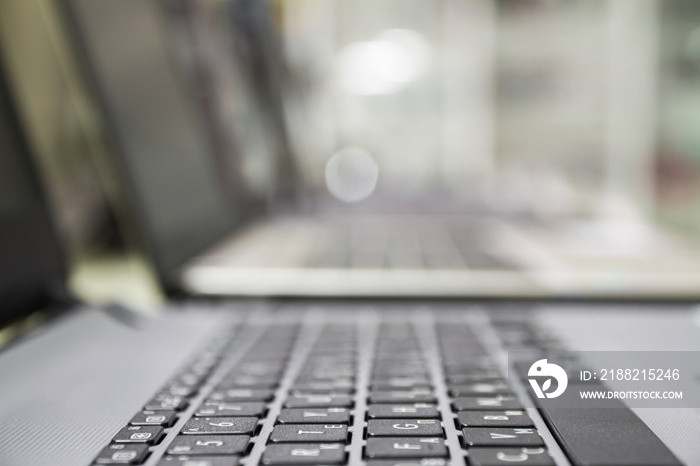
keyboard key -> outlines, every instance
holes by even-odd
[[[321,464],[325,465],[336,464],[344,464],[346,460],[346,455],[343,444],[338,443],[314,444],[305,443],[303,444],[272,444],[267,446],[262,457],[262,464],[267,465],[280,465]]]
[[[368,420],[367,435],[371,437],[381,436],[384,437],[392,437],[405,436],[418,437],[437,436],[442,437],[443,433],[441,425],[439,421],[434,419],[384,419],[380,420]]]
[[[218,416],[227,417],[240,416],[244,417],[253,416],[261,417],[266,412],[266,405],[262,402],[229,402],[210,400],[206,400],[198,409],[194,415],[197,417],[211,417]]]
[[[506,411],[459,411],[458,416],[461,427],[534,427],[533,422],[525,412],[521,410],[510,410]]]
[[[493,363],[488,356],[482,356],[470,362],[461,361],[455,362],[445,362],[444,373],[450,375],[464,373],[477,372],[485,370],[495,370]]]
[[[285,403],[285,407],[290,408],[328,407],[352,407],[352,399],[349,395],[335,394],[308,394],[298,395],[294,394],[289,396]]]
[[[447,466],[447,460],[443,458],[420,458],[418,459],[408,459],[386,460],[371,460],[367,462],[367,466]]]
[[[499,381],[503,381],[503,377],[498,372],[492,371],[476,371],[472,373],[448,375],[446,377],[447,383],[456,385],[460,384],[479,383],[487,382],[488,383]]]
[[[341,424],[316,424],[312,425],[300,424],[284,424],[275,426],[269,440],[276,443],[301,442],[345,442],[347,438],[347,434],[348,426]]]
[[[248,362],[239,364],[232,372],[232,374],[244,374],[254,376],[263,376],[278,377],[281,375],[285,368],[284,364],[277,364],[261,362]]]
[[[217,401],[235,402],[240,401],[270,401],[274,396],[274,390],[270,389],[228,389],[226,390],[215,391],[210,394],[209,399]]]
[[[445,457],[449,454],[443,439],[437,438],[409,438],[405,437],[383,438],[376,437],[367,439],[366,454],[367,458],[414,458]]]
[[[458,411],[469,410],[512,410],[523,409],[523,406],[513,397],[496,396],[494,397],[458,397],[454,399],[452,403],[454,410]]]
[[[344,383],[348,383],[352,386],[356,385],[355,384],[355,378],[351,376],[335,377],[331,376],[327,377],[317,377],[308,373],[304,373],[299,375],[296,380],[296,384],[317,383],[334,383],[337,381],[343,381]]]
[[[387,390],[405,390],[411,388],[416,385],[430,385],[430,379],[426,376],[414,376],[412,377],[373,377],[371,384],[373,388],[375,385],[382,386],[389,386],[394,387]],[[375,389],[378,390],[386,390],[384,389]]]
[[[317,366],[332,364],[338,364],[349,365],[356,368],[356,360],[352,354],[344,353],[338,353],[325,355],[320,354],[316,355],[311,355],[307,360],[306,367],[310,367]]]
[[[185,436],[177,436],[167,449],[167,454],[176,455],[184,454],[189,455],[239,455],[245,452],[250,441],[250,437],[246,435],[204,435],[200,436],[190,435]]]
[[[95,460],[95,463],[100,464],[108,464],[112,465],[117,464],[125,464],[130,465],[141,464],[145,460],[149,453],[147,445],[137,444],[113,444],[104,448],[100,453]]]
[[[204,434],[253,434],[257,426],[258,418],[252,417],[214,417],[210,418],[193,418],[187,421],[181,431],[181,434],[201,435]]]
[[[290,390],[289,394],[298,396],[315,395],[351,395],[354,390],[348,389],[334,389],[330,390],[326,389],[322,390],[315,390]]]
[[[277,387],[280,380],[276,377],[254,376],[241,375],[236,377],[226,379],[219,383],[216,390],[225,390],[233,388],[246,388],[269,389]]]
[[[422,358],[418,359],[409,359],[398,361],[394,359],[390,360],[385,359],[383,356],[377,357],[374,367],[374,371],[379,372],[386,370],[402,370],[408,368],[416,368],[425,371],[426,363]]]
[[[386,363],[393,361],[397,363],[408,361],[422,360],[424,354],[419,350],[415,350],[415,345],[402,348],[384,348],[380,345],[377,349],[377,359]]]
[[[334,380],[339,378],[352,379],[357,369],[339,368],[341,369],[329,368],[327,369],[317,369],[302,372],[299,376],[299,380],[312,381],[323,381]]]
[[[487,447],[494,446],[521,446],[525,447],[534,446],[544,446],[543,441],[534,428],[479,428],[474,427],[462,429],[465,442],[469,447],[478,446],[483,446]]]
[[[468,459],[469,466],[491,466],[514,465],[512,464],[531,466],[556,466],[544,447],[531,447],[529,448],[469,448]]]
[[[282,409],[280,415],[276,421],[281,424],[348,424],[350,420],[350,416],[349,411],[345,408],[319,408],[301,409],[298,408],[294,409]]]
[[[197,387],[201,385],[205,377],[190,372],[186,372],[179,375],[175,380],[177,383],[194,387]]]
[[[297,391],[301,392],[308,391],[312,391],[316,392],[321,391],[332,392],[338,390],[353,390],[355,384],[353,380],[348,378],[344,378],[331,381],[296,382],[292,387],[292,391]]]
[[[239,460],[237,456],[191,456],[181,455],[179,456],[168,456],[162,459],[156,466],[238,466]]]
[[[144,410],[155,411],[160,411],[164,410],[169,411],[180,411],[186,409],[188,405],[186,398],[171,395],[165,396],[163,393],[153,398],[144,406]]]
[[[379,378],[371,382],[370,389],[374,391],[381,391],[404,390],[408,389],[413,390],[419,389],[422,390],[428,390],[433,389],[426,376],[421,378]]]
[[[191,397],[197,392],[197,388],[193,386],[184,384],[172,383],[162,389],[162,392],[175,396],[182,397]]]
[[[133,416],[129,423],[130,425],[141,426],[155,426],[168,427],[172,425],[177,418],[175,411],[169,411],[166,410],[162,411],[143,411]]]
[[[592,466],[598,466],[611,464],[669,466],[675,466],[681,464],[650,428],[620,401],[618,407],[600,408],[548,408],[541,406],[540,412],[552,427],[553,432],[557,435],[562,448],[574,464],[584,464]]]
[[[123,428],[113,437],[112,442],[119,443],[138,443],[152,445],[157,443],[162,438],[164,431],[162,427],[150,426],[129,426]]]
[[[373,372],[373,378],[391,378],[395,377],[402,378],[427,377],[428,372],[426,368],[421,365],[420,367],[412,366],[384,367],[375,368]]]
[[[491,364],[485,365],[481,363],[471,365],[467,363],[453,363],[451,364],[446,364],[444,371],[448,377],[454,376],[465,375],[469,376],[498,375],[500,374],[499,370]]]
[[[394,419],[405,418],[428,419],[439,419],[440,416],[436,406],[432,404],[420,403],[412,404],[376,404],[368,406],[368,417],[371,419]]]
[[[495,382],[493,383],[479,383],[460,385],[455,385],[449,386],[450,395],[454,397],[470,396],[497,395],[508,395],[509,391],[507,385],[503,382]]]
[[[436,399],[431,390],[401,390],[399,391],[376,391],[370,392],[369,399],[369,403],[411,403],[415,402],[428,403],[435,403]]]

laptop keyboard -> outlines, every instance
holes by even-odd
[[[432,269],[460,270],[464,269],[485,270],[517,270],[517,266],[502,255],[489,250],[495,247],[489,236],[492,232],[474,225],[455,225],[432,221],[428,225],[415,219],[405,219],[391,224],[388,229],[385,222],[376,225],[338,222],[334,227],[326,225],[307,257],[304,265],[308,268],[333,269]]]
[[[225,329],[149,400],[113,438],[95,459],[93,464],[142,464],[163,466],[304,465],[431,466],[463,465],[648,464],[678,464],[668,450],[632,412],[625,408],[604,410],[583,409],[542,411],[524,408],[509,388],[503,366],[504,349],[552,349],[561,347],[555,338],[531,326],[525,319],[488,322],[452,312],[374,312],[366,309],[355,312],[330,311],[284,312]],[[660,452],[651,463],[628,453],[637,447]],[[608,428],[616,443],[591,444],[592,437],[605,436]],[[576,418],[581,412],[597,425],[595,433]]]

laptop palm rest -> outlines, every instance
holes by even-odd
[[[58,321],[43,332],[7,350],[0,359],[1,388],[0,407],[0,445],[13,445],[12,449],[0,448],[0,463],[15,466],[46,464],[57,466],[72,466],[89,463],[94,455],[129,418],[205,341],[223,317],[204,313],[168,313],[160,318],[144,322],[137,328],[127,325],[100,311],[85,308]]]

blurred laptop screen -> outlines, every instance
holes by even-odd
[[[149,239],[161,273],[172,270],[184,260],[209,245],[228,230],[235,218],[226,201],[212,160],[202,121],[197,118],[169,55],[157,3],[134,0],[77,0],[68,2],[92,74],[119,152],[125,173],[139,209],[140,223],[149,230],[142,233]]]
[[[48,287],[63,278],[62,259],[53,228],[27,150],[9,95],[0,64],[0,150],[0,299],[3,304],[0,308],[0,324],[17,317],[26,311],[36,310],[48,300]]]

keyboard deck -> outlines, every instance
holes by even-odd
[[[514,348],[547,350],[562,347],[552,335],[532,326],[524,314],[518,319],[494,319],[481,312],[431,311],[424,309],[377,309],[360,305],[351,310],[320,306],[263,313],[223,329],[129,420],[95,459],[94,464],[127,464],[203,466],[261,465],[340,465],[399,466],[596,464],[588,453],[560,436],[553,422],[562,414],[522,407],[523,391],[507,381],[506,350]],[[630,428],[647,427],[627,409],[613,409],[604,421],[609,424],[623,413]],[[669,453],[662,464],[678,464]],[[655,440],[665,449],[655,436],[643,439],[648,445]],[[624,460],[610,448],[610,459]],[[617,438],[624,445],[631,440],[622,435]]]

